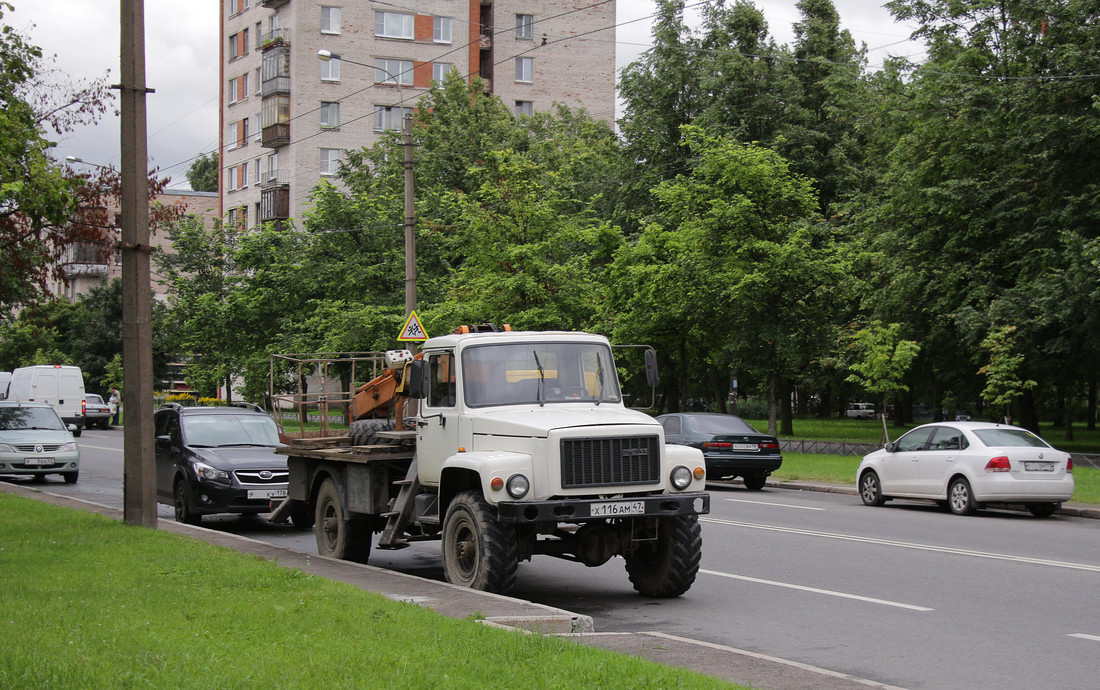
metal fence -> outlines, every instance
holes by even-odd
[[[828,441],[801,439],[787,439],[780,441],[782,451],[789,452],[851,456],[862,456],[883,448],[883,444],[877,443],[837,441]],[[1090,454],[1072,453],[1073,463],[1077,467],[1100,469],[1100,455]]]

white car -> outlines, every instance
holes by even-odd
[[[876,415],[873,403],[856,402],[849,405],[846,411],[847,418],[862,419],[871,419]]]
[[[944,422],[917,427],[883,448],[864,457],[857,471],[857,488],[864,504],[877,506],[892,498],[930,499],[960,515],[969,514],[989,504],[1024,504],[1034,516],[1046,517],[1058,510],[1062,502],[1070,500],[1074,490],[1071,454],[1057,450],[1026,429],[1008,425],[980,422]]]

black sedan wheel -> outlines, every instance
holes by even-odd
[[[749,491],[758,491],[763,489],[766,483],[767,475],[761,472],[744,475],[742,478],[744,485]]]

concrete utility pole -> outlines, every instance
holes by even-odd
[[[411,114],[406,114],[403,120],[404,144],[404,195],[405,217],[405,308],[407,317],[416,309],[417,299],[415,222],[414,195],[413,158],[413,119]]]
[[[113,86],[121,91],[121,237],[123,316],[124,504],[125,524],[155,527],[157,523],[155,496],[155,468],[152,399],[151,301],[146,103],[143,0],[121,0],[120,84]]]

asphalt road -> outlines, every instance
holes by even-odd
[[[975,688],[1096,687],[1100,648],[1100,520],[1062,516],[1041,520],[1024,513],[988,510],[972,517],[957,517],[929,505],[894,501],[881,508],[864,507],[855,496],[784,489],[750,492],[737,488],[712,488],[712,513],[703,519],[703,568],[688,594],[673,600],[651,600],[635,595],[619,559],[595,569],[542,556],[521,565],[513,596],[592,616],[598,632],[657,631],[787,659],[892,685],[911,688]],[[48,491],[122,508],[122,431],[85,431],[80,439],[82,466],[79,483],[66,486],[59,477],[48,478]],[[205,517],[203,525],[316,554],[312,531],[268,523],[261,517]],[[374,551],[370,564],[433,579],[442,579],[438,542],[426,542],[401,551]],[[158,517],[171,520],[171,508],[159,505]]]

